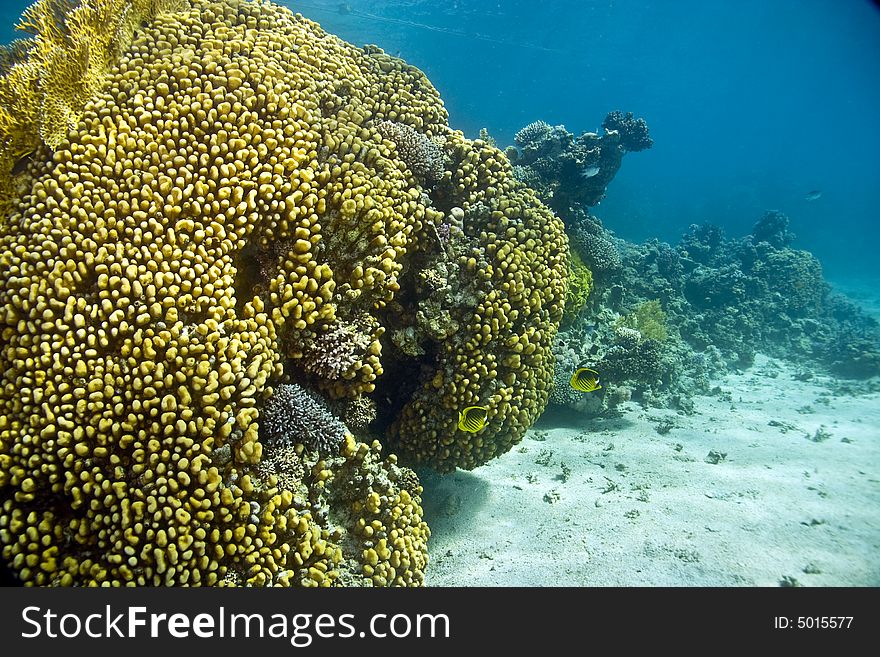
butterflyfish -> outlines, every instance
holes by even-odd
[[[601,389],[602,385],[599,385],[599,373],[592,369],[583,367],[577,369],[572,376],[570,382],[571,387],[582,392],[592,392]]]
[[[458,428],[466,432],[474,433],[480,430],[485,426],[488,413],[488,408],[481,406],[469,406],[459,412]]]

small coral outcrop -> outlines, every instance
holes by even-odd
[[[603,123],[603,134],[585,132],[576,136],[561,125],[552,126],[542,121],[536,121],[526,126],[515,135],[516,148],[510,148],[507,152],[514,164],[517,177],[536,190],[541,198],[565,219],[571,210],[587,206],[595,206],[604,198],[607,187],[616,174],[626,153],[648,149],[653,145],[645,119],[635,119],[632,114],[616,111],[608,114]]]
[[[272,394],[262,410],[260,428],[262,437],[267,445],[284,444],[289,446],[301,444],[323,455],[333,455],[337,453],[347,434],[346,426],[333,414],[322,399],[317,395],[296,384],[282,384]]]
[[[618,132],[620,139],[620,145],[628,151],[635,152],[651,148],[653,144],[646,121],[642,118],[636,119],[631,111],[626,113],[616,110],[609,113],[603,121],[602,126],[608,132]]]

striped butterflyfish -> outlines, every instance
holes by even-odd
[[[488,408],[481,406],[469,406],[459,412],[458,428],[466,432],[474,433],[480,430],[486,425],[486,421],[488,414]]]
[[[599,373],[594,370],[589,368],[581,367],[575,371],[570,380],[571,387],[582,392],[592,392],[601,389],[602,385],[599,385]]]

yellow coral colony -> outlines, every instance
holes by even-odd
[[[476,467],[505,452],[518,442],[545,408],[553,378],[552,342],[563,313],[568,275],[568,245],[561,221],[513,178],[510,164],[495,148],[484,143],[453,139],[454,160],[461,163],[453,173],[452,185],[463,206],[486,208],[465,218],[465,232],[474,236],[470,254],[459,255],[461,277],[473,276],[481,295],[479,303],[458,318],[462,328],[439,346],[435,371],[423,381],[392,427],[402,454],[442,471]],[[460,408],[480,404],[490,408],[486,428],[475,435],[457,428],[457,414]]]
[[[2,325],[0,420],[0,541],[3,559],[26,584],[327,584],[356,575],[371,583],[418,584],[423,578],[427,529],[421,521],[417,480],[404,490],[391,483],[358,501],[335,489],[334,461],[312,463],[306,454],[294,475],[290,464],[269,469],[257,433],[258,408],[281,370],[280,333],[302,335],[334,319],[333,294],[341,291],[370,308],[394,293],[400,256],[424,213],[380,140],[360,126],[368,113],[382,111],[416,124],[444,119],[435,91],[402,68],[379,75],[387,60],[367,56],[284,9],[266,4],[196,2],[175,13],[139,14],[126,52],[108,65],[101,90],[87,103],[67,95],[84,73],[51,68],[37,72],[36,90],[66,105],[64,124],[20,114],[4,95],[5,126],[31,122],[57,150],[40,146],[23,173],[6,166],[7,186],[19,190],[0,222]],[[262,296],[240,284],[241,250],[248,243],[284,243]],[[311,510],[316,498],[291,491],[294,483],[308,491],[326,488],[327,499],[363,508],[364,527],[353,525],[343,533]],[[129,21],[138,4],[94,2],[74,10],[79,23],[105,27],[104,11]],[[368,389],[381,370],[375,342],[349,372],[351,389]],[[325,225],[358,225],[337,246],[348,256],[332,271],[322,236]],[[377,459],[376,448],[368,448],[373,470],[390,478],[397,466]],[[55,39],[51,4],[44,3],[41,38]],[[365,463],[364,447],[353,445],[339,459]],[[21,154],[7,136],[5,156]]]
[[[406,457],[444,468],[473,467],[510,448],[545,406],[552,375],[551,344],[565,301],[568,248],[560,222],[513,179],[499,151],[449,130],[440,97],[421,72],[373,48],[357,49],[323,32],[316,24],[270,3],[227,1],[95,0],[68,11],[60,24],[62,0],[40,2],[22,19],[37,37],[15,51],[0,74],[0,355],[0,544],[3,559],[25,584],[133,585],[138,584],[419,585],[424,579],[428,530],[421,518],[421,488],[412,472],[349,435],[338,456],[323,458],[300,445],[266,449],[258,436],[260,410],[275,386],[307,360],[310,348],[341,327],[357,326],[362,340],[340,376],[311,378],[310,383],[333,399],[372,394],[383,371],[383,309],[398,296],[412,253],[428,249],[443,212],[432,207],[419,178],[375,126],[380,120],[403,124],[442,144],[449,163],[439,186],[447,206],[486,208],[464,229],[471,254],[457,257],[481,296],[457,309],[461,329],[443,344],[389,432]],[[480,401],[492,409],[487,429],[475,435],[457,431],[455,410]],[[69,58],[76,49],[88,48],[88,57]]]

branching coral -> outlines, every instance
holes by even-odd
[[[371,322],[368,318],[362,318],[360,322],[349,323],[337,320],[335,325],[319,335],[302,350],[301,365],[305,370],[325,380],[337,380],[349,372],[357,371],[367,356],[374,341],[370,332]]]
[[[445,160],[443,152],[437,144],[425,135],[405,124],[386,120],[378,123],[376,128],[381,135],[395,144],[398,157],[405,163],[414,174],[430,181],[436,181],[443,175]]]
[[[647,124],[643,118],[636,119],[631,111],[626,113],[616,110],[609,113],[603,121],[602,126],[606,131],[615,131],[620,133],[620,145],[628,151],[634,152],[649,149],[653,145],[653,141],[650,137]]]
[[[276,389],[266,404],[262,412],[261,433],[268,445],[280,443],[290,445],[301,444],[324,455],[332,455],[337,452],[346,435],[346,426],[331,413],[325,402],[315,394],[296,384],[283,384]]]
[[[544,139],[550,132],[552,128],[549,124],[541,120],[537,120],[527,125],[518,131],[515,136],[515,141],[519,146],[523,147],[538,143]]]

